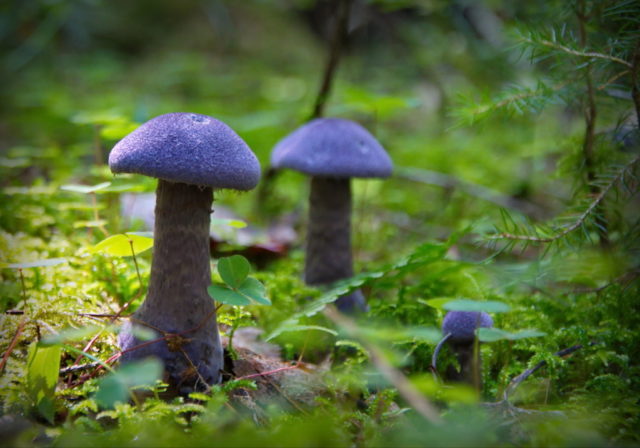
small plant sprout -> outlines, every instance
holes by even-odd
[[[156,197],[154,236],[154,250],[147,298],[130,321],[123,326],[119,339],[123,362],[154,356],[162,360],[169,385],[182,394],[219,382],[223,359],[216,318],[216,307],[206,290],[211,281],[209,234],[214,189],[250,190],[257,185],[260,175],[260,166],[255,156],[243,140],[227,125],[209,116],[190,113],[171,113],[159,116],[145,123],[118,143],[109,154],[109,165],[113,173],[136,173],[158,178]],[[158,342],[141,344],[133,325],[153,330],[162,336]]]

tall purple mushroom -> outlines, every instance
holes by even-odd
[[[391,175],[393,166],[388,154],[373,136],[363,127],[352,121],[334,118],[321,118],[310,121],[287,136],[276,145],[271,156],[271,163],[274,168],[289,168],[311,176],[310,200],[305,269],[305,283],[312,285],[327,285],[353,275],[353,265],[351,247],[351,191],[350,178],[385,178]],[[358,290],[337,300],[337,307],[344,312],[364,311],[367,307],[362,291]]]
[[[135,173],[157,178],[154,236],[154,248],[149,287],[146,299],[133,316],[137,325],[142,325],[180,336],[171,343],[165,340],[128,351],[140,343],[134,334],[131,322],[124,326],[119,337],[119,344],[124,353],[121,360],[125,362],[154,355],[162,360],[169,383],[181,393],[189,393],[203,381],[210,384],[219,382],[223,359],[216,319],[215,304],[206,291],[211,281],[209,241],[209,231],[214,189],[250,190],[257,185],[260,175],[260,167],[257,159],[245,142],[227,125],[209,116],[190,113],[170,113],[153,118],[124,138],[114,147],[109,156],[109,165],[113,173]]]

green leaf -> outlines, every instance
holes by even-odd
[[[217,265],[218,271],[223,281],[232,288],[239,288],[247,277],[250,271],[250,265],[248,261],[245,257],[238,255],[232,255],[234,256],[220,258]]]
[[[35,342],[30,345],[28,352],[26,381],[27,387],[27,391],[33,403],[41,413],[49,422],[53,422],[54,414],[53,401],[55,392],[55,388],[58,380],[60,363],[62,348],[59,346],[53,346],[47,347]]]
[[[99,184],[91,186],[82,185],[74,184],[64,185],[60,187],[61,190],[78,193],[86,194],[93,193],[99,190],[109,187],[111,184],[111,182],[104,182]]]
[[[280,333],[289,332],[305,331],[312,330],[316,330],[325,332],[330,334],[334,336],[338,336],[338,332],[332,329],[317,325],[291,325],[293,326],[283,328],[282,332]]]
[[[14,263],[6,264],[6,268],[16,269],[20,269],[42,267],[48,267],[68,262],[66,258],[54,258],[52,259],[47,259],[32,261],[34,262]]]
[[[102,330],[102,328],[94,325],[90,325],[82,328],[69,328],[62,331],[55,335],[48,336],[40,342],[40,346],[51,346],[73,341],[78,341],[86,339],[94,335],[98,332]]]
[[[207,289],[210,296],[216,301],[225,304],[230,305],[241,306],[250,304],[251,302],[248,298],[241,294],[226,287],[215,285],[210,285]]]
[[[497,301],[476,301],[468,299],[455,299],[446,302],[443,306],[444,309],[450,311],[464,311],[500,313],[509,311],[510,309],[509,305],[503,302]]]
[[[132,244],[134,253],[137,255],[149,249],[153,246],[153,238],[141,235],[131,232],[132,233],[114,235],[109,237],[95,245],[92,249],[94,253],[98,252],[112,256],[121,257],[132,256]]]
[[[99,388],[95,396],[96,401],[104,408],[113,408],[116,403],[121,402],[125,402],[129,396],[129,389],[133,387],[147,386],[151,386],[161,377],[163,369],[162,363],[156,359],[147,359],[142,361],[129,363],[122,366],[117,371],[106,376],[99,383]]]
[[[247,223],[241,220],[232,219],[212,218],[211,219],[211,225],[213,226],[220,225],[224,225],[229,226],[235,228],[245,228],[247,225]]]
[[[444,310],[444,305],[449,302],[455,300],[455,298],[445,297],[441,297],[443,298],[435,298],[427,300],[419,299],[417,301],[437,309]]]
[[[478,339],[483,342],[493,342],[501,340],[516,340],[533,337],[539,337],[544,336],[547,334],[540,331],[529,329],[514,333],[508,332],[508,331],[496,328],[478,328]]]
[[[260,304],[267,305],[271,305],[271,302],[267,296],[266,298],[266,289],[262,283],[255,278],[249,277],[242,283],[238,289],[238,292],[248,297],[254,301]]]

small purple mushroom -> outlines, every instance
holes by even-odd
[[[189,393],[203,382],[210,384],[219,382],[223,359],[216,318],[215,304],[206,291],[211,281],[209,242],[209,231],[214,189],[250,190],[257,185],[260,175],[260,166],[255,156],[243,140],[227,125],[209,116],[190,113],[172,113],[159,116],[145,123],[119,142],[110,153],[109,164],[113,173],[136,173],[158,178],[156,197],[154,236],[154,248],[148,292],[145,301],[133,316],[137,324],[180,336],[171,342],[165,340],[127,351],[142,343],[135,337],[131,322],[124,325],[119,337],[119,345],[123,352],[122,363],[155,355],[163,361],[169,384],[181,393]]]
[[[439,343],[434,353],[432,365],[435,370],[437,355],[443,343],[448,342],[456,356],[460,366],[459,372],[452,368],[447,371],[447,379],[457,381],[462,381],[479,386],[479,378],[477,374],[480,370],[480,360],[478,356],[478,362],[477,369],[474,370],[474,352],[476,333],[476,329],[481,328],[490,328],[494,325],[492,318],[484,312],[460,311],[449,311],[444,318],[442,325],[443,340]]]
[[[363,127],[352,121],[334,118],[320,118],[311,121],[291,133],[276,145],[271,156],[271,163],[274,168],[289,168],[311,176],[309,218],[304,281],[310,285],[328,285],[340,280],[353,276],[353,265],[351,247],[351,193],[350,178],[385,178],[390,176],[393,168],[391,159],[375,138]],[[344,312],[366,311],[366,300],[359,289],[338,299],[337,307]]]

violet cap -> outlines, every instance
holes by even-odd
[[[444,335],[451,333],[450,340],[457,342],[473,341],[475,337],[475,332],[476,328],[489,328],[493,326],[493,320],[486,312],[460,311],[449,311],[444,318],[442,326],[442,331]]]
[[[313,176],[319,176],[343,178],[357,177],[362,178],[385,178],[391,175],[393,167],[391,159],[377,140],[362,126],[352,121],[335,118],[320,118],[313,120],[297,129],[279,142],[275,147],[271,156],[271,163],[274,168],[289,168]]]
[[[250,190],[256,186],[260,177],[260,166],[258,160],[244,141],[226,124],[209,116],[192,113],[169,113],[149,120],[116,144],[109,156],[109,165],[113,173],[130,173],[141,174],[172,182],[223,189]]]

